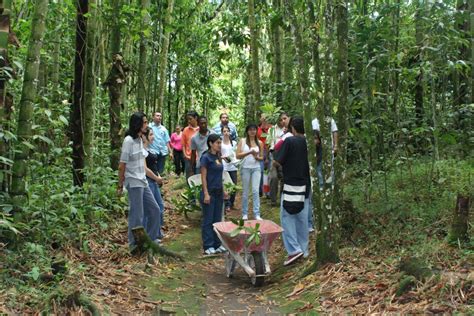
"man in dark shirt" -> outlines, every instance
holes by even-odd
[[[309,233],[308,228],[309,199],[311,187],[307,146],[306,140],[304,134],[304,122],[302,117],[295,117],[291,119],[289,126],[293,135],[285,140],[281,148],[276,155],[274,162],[282,166],[284,186],[281,201],[281,210],[280,212],[281,224],[284,230],[282,235],[284,244],[288,254],[288,258],[283,265],[288,265],[294,262],[302,256],[306,257],[309,255],[308,248],[308,237]]]

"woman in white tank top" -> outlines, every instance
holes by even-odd
[[[229,126],[223,126],[221,129],[222,134],[221,155],[222,160],[224,167],[224,171],[228,172],[234,184],[237,184],[237,175],[238,169],[234,162],[236,158],[235,153],[236,142],[231,139],[231,132]],[[225,212],[231,211],[229,210],[234,207],[235,197],[235,192],[230,194],[229,198],[225,200]]]
[[[263,144],[257,139],[257,126],[254,124],[250,124],[246,127],[245,134],[245,138],[240,140],[237,150],[237,159],[242,159],[241,167],[242,189],[243,187],[242,202],[242,219],[247,220],[248,218],[249,188],[252,188],[253,204],[253,214],[256,220],[260,220],[260,208],[259,189],[261,173],[260,167],[260,163],[263,159]]]

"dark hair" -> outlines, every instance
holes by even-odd
[[[131,115],[129,122],[129,127],[126,133],[126,136],[130,136],[134,139],[138,138],[138,135],[143,125],[143,118],[146,118],[146,115],[142,112],[136,112]]]
[[[302,134],[306,133],[305,132],[304,125],[304,121],[303,117],[299,116],[294,116],[296,117],[292,117],[290,120],[289,126],[293,127],[297,133]]]
[[[229,126],[222,126],[221,129],[221,133],[223,134],[224,129],[228,129],[230,133],[230,131],[231,131]]]
[[[253,128],[257,130],[258,130],[258,126],[255,124],[248,124],[246,127],[245,131],[246,143],[249,148],[251,147],[251,142],[250,138],[248,134],[248,131]],[[257,145],[259,145],[259,141],[257,136],[256,134],[254,140]]]
[[[219,119],[221,119],[223,115],[227,115],[228,117],[228,114],[226,113],[221,113],[219,117]]]
[[[205,153],[210,153],[211,147],[212,144],[216,142],[216,141],[221,139],[219,135],[215,134],[210,134],[208,137],[206,143],[207,141],[208,150],[205,151]],[[220,153],[217,153],[219,162],[222,162],[221,155]]]
[[[280,119],[284,116],[290,117],[289,116],[287,112],[281,112],[278,117],[278,119]]]
[[[198,113],[196,111],[192,110],[191,110],[187,112],[186,117],[191,116],[195,118],[196,120],[199,116]]]
[[[211,148],[211,144],[215,143],[216,141],[220,139],[220,136],[217,134],[210,134],[208,137],[206,143],[207,141],[208,150],[212,149]]]
[[[201,119],[205,119],[207,122],[207,117],[203,115],[201,116],[199,116],[197,120],[198,120],[198,123]]]
[[[148,142],[149,140],[149,136],[151,131],[152,133],[152,129],[151,127],[147,127],[144,133],[143,134],[145,137]]]

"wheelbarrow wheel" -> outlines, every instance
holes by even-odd
[[[259,287],[263,285],[264,281],[265,265],[263,255],[263,254],[264,253],[255,251],[251,253],[251,254],[248,258],[248,263],[251,268],[256,272],[256,276],[252,277],[251,276],[251,281],[254,286]]]
[[[226,276],[229,278],[231,278],[235,269],[236,265],[236,261],[228,251],[225,256],[225,262]]]

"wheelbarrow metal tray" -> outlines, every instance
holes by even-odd
[[[244,244],[250,235],[251,234],[242,229],[237,236],[231,238],[231,234],[238,226],[231,222],[220,222],[212,224],[218,232],[219,238],[223,239],[224,244],[228,246],[229,250],[239,253],[246,247],[246,250],[250,252],[255,251],[264,251],[268,250],[273,242],[280,234],[283,230],[281,227],[272,221],[268,220],[250,220],[244,222],[244,226],[254,228],[258,222],[260,225],[259,229],[260,233],[260,243],[256,244],[254,240],[247,246]]]

